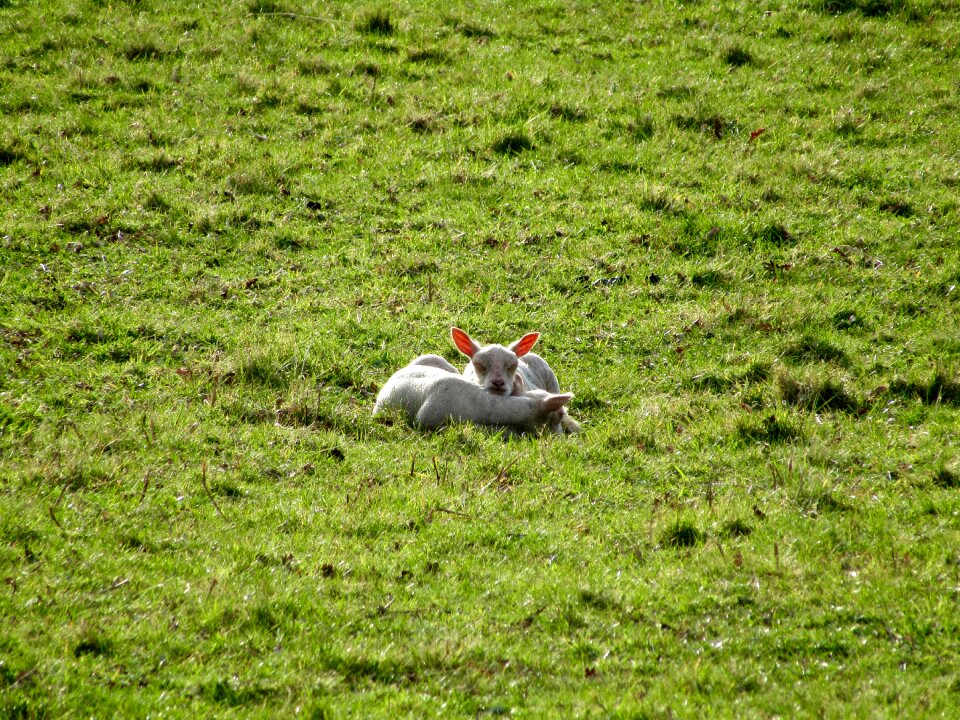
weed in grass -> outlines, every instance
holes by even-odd
[[[135,158],[125,161],[125,164],[129,169],[151,171],[149,172],[160,173],[176,169],[182,165],[182,161],[171,156],[166,151],[162,150],[150,154],[144,157]]]
[[[257,15],[269,15],[288,12],[289,10],[284,3],[278,2],[275,0],[249,0],[246,4],[248,12]]]
[[[458,33],[468,38],[478,39],[482,41],[488,41],[496,36],[496,33],[490,28],[475,22],[461,20],[454,17],[447,17],[444,22],[447,26],[451,27]]]
[[[618,608],[620,604],[612,597],[608,593],[595,591],[586,589],[582,589],[579,594],[580,600],[583,604],[596,610],[603,611],[607,611]]]
[[[358,32],[375,35],[387,36],[395,34],[397,29],[395,23],[388,10],[378,9],[363,16],[357,23],[355,27]]]
[[[269,195],[278,193],[281,189],[283,180],[275,168],[265,167],[241,171],[229,177],[226,183],[227,191],[236,195]]]
[[[277,233],[273,239],[274,246],[279,250],[284,251],[299,251],[309,247],[305,237],[299,235],[292,231],[286,230]]]
[[[779,223],[771,223],[759,227],[753,230],[752,234],[754,239],[758,244],[778,248],[791,247],[797,244],[797,238],[785,227]]]
[[[147,553],[152,553],[158,550],[156,544],[134,533],[130,533],[121,535],[118,540],[118,545],[121,549]]]
[[[714,139],[719,140],[730,134],[739,132],[739,126],[737,122],[721,115],[704,112],[696,112],[692,114],[683,114],[674,116],[673,121],[678,128],[686,130],[695,130],[708,135],[712,135]]]
[[[308,76],[319,76],[335,74],[338,69],[325,58],[321,56],[308,56],[301,58],[298,62],[298,68],[301,73]]]
[[[812,4],[814,8],[826,13],[835,14],[842,13],[859,12],[868,17],[881,17],[903,9],[905,3],[901,0],[816,0]]]
[[[252,352],[242,359],[236,370],[235,376],[237,381],[248,384],[261,385],[278,389],[285,388],[293,380],[304,377],[304,368],[297,367],[296,360],[292,357],[282,357],[272,349],[260,349]]]
[[[656,128],[656,122],[654,117],[649,114],[644,114],[636,117],[628,123],[627,128],[636,141],[643,142],[650,140],[654,136]]]
[[[868,327],[862,313],[854,309],[844,309],[834,313],[831,318],[831,322],[834,327],[839,330],[864,330]]]
[[[740,519],[733,519],[723,524],[722,533],[725,537],[735,538],[748,536],[753,532],[753,528],[747,523]]]
[[[842,383],[830,376],[816,376],[806,380],[799,380],[782,371],[777,377],[777,388],[781,398],[786,404],[814,411],[836,411],[857,413],[864,407],[862,402],[844,387]]]
[[[939,487],[953,489],[960,488],[960,472],[957,468],[957,463],[953,462],[942,462],[935,470],[933,477],[933,484]]]
[[[407,61],[413,63],[442,63],[447,60],[447,56],[445,52],[435,48],[418,48],[414,49],[410,49],[407,54]]]
[[[837,497],[835,491],[828,489],[810,490],[801,488],[798,492],[795,499],[797,504],[804,513],[812,516],[816,516],[822,513],[835,513],[847,512],[852,509],[848,503]]]
[[[569,122],[582,122],[586,120],[587,116],[583,109],[577,106],[571,106],[560,104],[553,104],[549,110],[551,117]]]
[[[689,521],[677,520],[662,533],[660,540],[661,544],[668,547],[677,548],[689,548],[703,543],[706,539],[706,534],[693,523]]]
[[[850,364],[849,359],[846,352],[837,346],[822,338],[806,332],[801,337],[787,345],[782,353],[782,357],[796,363],[826,362],[845,367]]]
[[[737,386],[753,385],[764,382],[770,377],[771,371],[770,364],[764,361],[754,361],[741,369],[732,369],[719,374],[714,372],[700,374],[690,379],[690,386],[697,389],[719,393],[723,393]]]
[[[143,201],[143,207],[147,209],[162,212],[172,209],[169,202],[163,195],[156,191],[150,191]]]
[[[126,47],[123,51],[124,57],[131,62],[149,60],[157,60],[162,59],[171,54],[171,51],[164,48],[152,40],[146,39],[137,42]],[[137,89],[143,90],[143,87]]]
[[[716,393],[723,393],[730,389],[735,383],[734,378],[724,375],[720,375],[713,373],[707,373],[696,376],[690,380],[690,386],[700,390],[708,391]]]
[[[738,421],[737,426],[737,436],[743,440],[770,444],[790,442],[799,438],[801,434],[796,422],[785,416],[775,413],[770,413],[762,417],[749,416]]]
[[[682,215],[680,228],[676,238],[669,245],[669,249],[674,253],[682,257],[693,258],[711,258],[716,255],[717,247],[716,239],[720,236],[721,232],[718,227],[714,232],[714,226],[707,229],[701,218]],[[679,273],[675,276],[678,284],[686,284],[690,278],[684,273]]]
[[[12,435],[24,435],[33,427],[40,418],[36,415],[26,412],[19,408],[15,410],[4,405],[0,404],[0,437],[5,434]]]
[[[723,58],[724,62],[732,67],[741,67],[745,65],[752,64],[754,60],[753,54],[748,50],[739,45],[733,45],[723,52]]]
[[[493,151],[499,154],[510,155],[517,155],[534,149],[534,143],[532,137],[524,130],[509,133],[503,136],[494,142],[492,146]]]
[[[330,429],[336,428],[336,420],[328,413],[310,403],[296,401],[282,406],[275,411],[275,417],[278,424],[286,426],[319,427]]]
[[[363,61],[354,65],[353,72],[354,75],[362,75],[373,78],[379,77],[382,73],[382,68],[378,63],[367,61]]]
[[[697,91],[693,86],[682,84],[661,88],[657,92],[657,96],[662,99],[684,99],[691,98],[697,95]]]
[[[435,131],[438,127],[436,119],[432,116],[427,115],[425,116],[421,116],[411,119],[408,124],[413,131],[419,133],[427,133]]]
[[[945,367],[940,367],[935,369],[930,379],[905,378],[899,377],[894,379],[889,386],[890,394],[916,398],[927,404],[935,404],[960,405],[960,379],[949,369]]]
[[[11,165],[16,162],[27,160],[29,156],[26,150],[23,146],[22,142],[18,141],[0,141],[0,166],[4,166]]]
[[[696,272],[692,274],[690,280],[693,285],[697,287],[716,288],[722,288],[729,285],[729,279],[723,272],[716,270],[705,270]]]
[[[248,685],[241,685],[235,677],[228,679],[214,681],[202,687],[200,691],[201,696],[219,705],[231,708],[236,708],[250,705],[261,706],[276,694],[276,690],[268,686],[261,686],[256,684]]]
[[[834,114],[834,128],[836,133],[843,137],[849,138],[861,133],[866,124],[866,119],[860,116],[851,108],[847,108]]]
[[[913,206],[907,201],[895,198],[891,198],[880,202],[879,209],[884,212],[888,213],[897,217],[906,218],[912,217],[915,213]]]
[[[646,184],[642,186],[639,196],[635,201],[639,209],[650,211],[670,213],[675,212],[680,206],[678,200],[674,197],[665,189],[660,187],[650,186]]]
[[[72,652],[75,657],[79,658],[85,655],[102,656],[111,654],[112,642],[98,633],[88,632],[74,644]]]
[[[771,371],[770,363],[762,360],[759,360],[750,362],[739,375],[741,381],[751,383],[758,383],[766,381],[770,377]]]

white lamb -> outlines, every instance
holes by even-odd
[[[458,369],[441,356],[433,354],[424,354],[414,359],[409,366],[425,366],[437,368],[445,371],[459,375]]]
[[[540,333],[530,333],[506,347],[496,344],[480,346],[463,330],[454,326],[451,330],[451,336],[456,347],[471,360],[462,372],[464,377],[496,395],[517,395],[530,390],[539,389],[555,394],[560,392],[559,383],[555,374],[545,360],[530,351],[539,338]],[[580,430],[580,425],[565,412],[561,432],[575,433]]]
[[[435,429],[452,422],[467,421],[477,424],[504,428],[517,432],[541,430],[545,428],[553,432],[562,433],[566,405],[572,398],[572,394],[554,394],[541,390],[531,390],[519,395],[493,395],[452,370],[430,364],[436,356],[422,356],[409,365],[393,374],[378,394],[374,409],[374,415],[387,408],[402,409],[411,421],[424,428]]]
[[[457,349],[470,359],[470,363],[465,367],[463,376],[494,394],[499,395],[519,394],[524,388],[522,374],[519,385],[517,380],[521,357],[530,356],[529,352],[539,338],[539,333],[529,333],[507,347],[497,344],[480,346],[464,331],[454,326],[451,330],[451,336]],[[534,382],[531,386],[559,393],[559,385],[546,363],[536,355],[531,355],[547,367],[552,381],[549,387]]]

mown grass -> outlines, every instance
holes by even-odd
[[[448,4],[49,2],[0,1],[0,515],[0,716],[151,715],[770,717],[950,716],[959,696],[956,596],[960,571],[956,452],[960,379],[958,209],[960,7],[951,0],[762,3]],[[585,431],[576,437],[502,438],[469,426],[428,434],[370,416],[375,391],[394,370],[422,351],[457,359],[446,338],[451,323],[484,340],[505,342],[535,329]]]

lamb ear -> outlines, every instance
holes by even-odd
[[[468,357],[472,358],[474,354],[479,348],[466,332],[456,327],[451,327],[451,336],[456,347],[459,350]]]
[[[563,394],[553,395],[548,396],[543,402],[543,407],[546,412],[554,412],[559,410],[565,406],[574,396],[568,392]]]
[[[536,332],[525,335],[519,340],[511,344],[508,349],[512,350],[519,358],[525,355],[531,350],[538,340],[540,336],[540,334]]]

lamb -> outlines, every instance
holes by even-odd
[[[519,395],[494,395],[454,371],[430,364],[436,356],[422,356],[410,364],[393,374],[378,394],[374,409],[375,415],[387,408],[402,409],[411,421],[426,429],[436,429],[450,422],[469,421],[477,424],[505,428],[514,432],[535,431],[545,429],[562,434],[565,405],[573,398],[570,393],[556,394],[538,389],[529,390]]]
[[[436,368],[459,375],[458,369],[441,356],[433,354],[424,354],[414,359],[409,366],[426,366]]]
[[[527,356],[539,338],[539,333],[529,333],[507,347],[497,344],[493,344],[481,347],[464,331],[454,326],[450,331],[455,346],[471,360],[464,370],[463,376],[495,395],[507,395],[518,394],[523,391],[523,377],[517,380],[521,357]],[[559,392],[559,384],[550,370],[553,381],[550,387],[534,383],[532,387],[538,387],[553,392]],[[536,355],[531,355],[545,366],[545,362]]]
[[[539,333],[528,333],[507,347],[497,344],[479,346],[466,332],[454,326],[451,330],[451,336],[456,347],[471,360],[462,372],[464,377],[496,395],[519,395],[529,390],[540,389],[553,394],[560,393],[559,383],[555,374],[545,360],[530,351],[540,337]],[[561,432],[572,433],[580,432],[580,425],[564,412]]]

